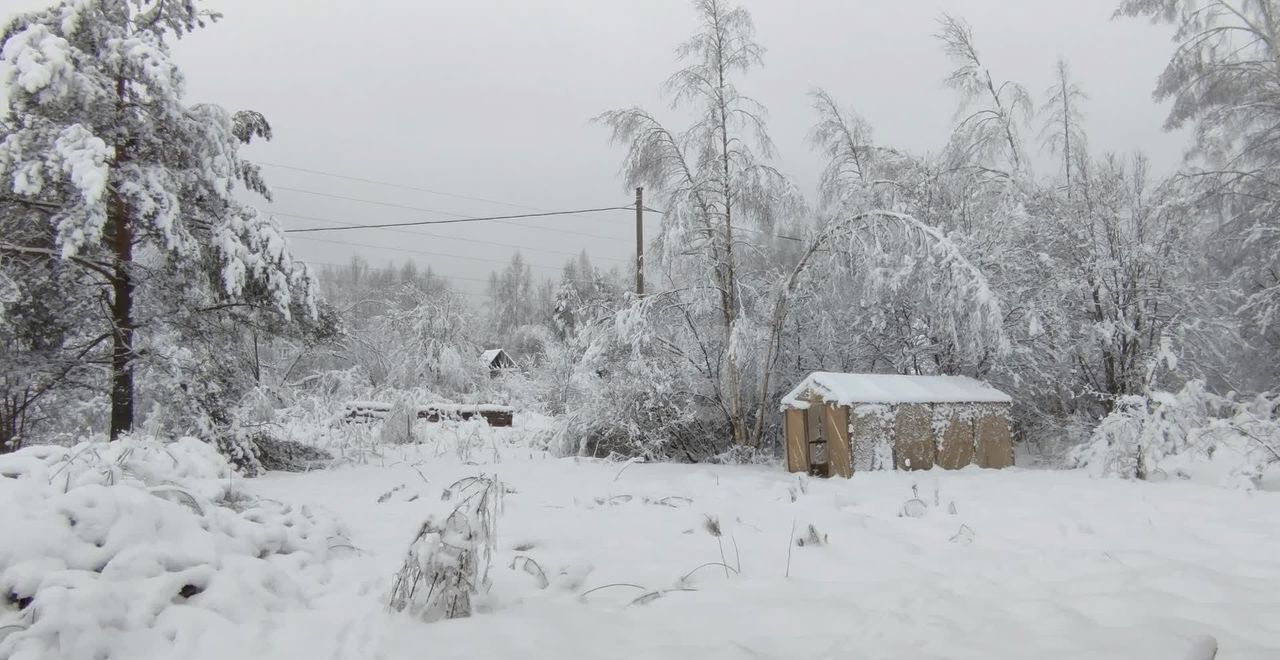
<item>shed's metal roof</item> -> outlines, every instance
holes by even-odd
[[[809,396],[815,395],[823,401],[844,405],[864,403],[1012,403],[1011,397],[982,381],[963,376],[916,376],[885,374],[858,374],[827,372],[813,372],[782,399],[782,407],[807,408]]]

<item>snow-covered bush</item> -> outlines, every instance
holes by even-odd
[[[412,398],[402,397],[396,401],[388,415],[382,420],[379,432],[379,438],[382,443],[399,445],[412,443],[416,440],[413,429],[417,416],[417,406]]]
[[[466,617],[472,613],[472,596],[488,590],[489,584],[488,572],[491,565],[496,535],[496,518],[500,510],[503,485],[495,479],[481,476],[464,479],[452,485],[444,494],[450,498],[462,497],[454,509],[443,521],[431,516],[422,525],[410,546],[404,564],[396,576],[389,602],[392,610],[403,611],[426,622]]]
[[[42,446],[26,448],[0,459],[0,547],[0,658],[85,658],[180,657],[195,650],[203,637],[235,625],[261,620],[267,612],[302,606],[326,574],[330,548],[346,547],[345,533],[335,521],[317,511],[251,498],[238,490],[232,466],[209,445],[189,437],[170,443],[130,438],[111,443],[86,443],[70,448]]]
[[[1270,471],[1280,469],[1280,395],[1265,394],[1243,401],[1209,392],[1202,381],[1191,381],[1179,393],[1155,392],[1148,397],[1131,396],[1120,399],[1113,412],[1097,426],[1089,443],[1074,451],[1069,460],[1074,467],[1086,467],[1096,475],[1143,479],[1163,479],[1171,476],[1229,485],[1252,487]]]
[[[706,392],[706,378],[669,353],[666,342],[647,305],[639,304],[617,313],[612,319],[584,329],[580,338],[584,353],[574,367],[565,391],[565,412],[558,417],[560,452],[603,457],[613,454],[655,460],[705,460],[726,450],[732,441],[723,412],[711,403],[715,398]]]

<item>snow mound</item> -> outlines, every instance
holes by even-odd
[[[189,438],[170,443],[141,439],[82,444],[74,448],[32,447],[0,458],[0,608],[0,659],[67,657],[100,659],[179,655],[230,626],[260,621],[266,613],[302,607],[328,578],[328,560],[340,549],[350,548],[344,528],[319,511],[251,498],[236,487],[231,466],[210,446]]]
[[[232,468],[213,446],[194,438],[186,437],[169,443],[143,438],[128,438],[109,443],[97,442],[83,442],[70,448],[58,446],[34,446],[0,457],[0,477],[45,482],[67,492],[76,487],[92,484],[110,485],[128,484],[140,487],[180,486],[210,500],[225,498],[232,485]]]

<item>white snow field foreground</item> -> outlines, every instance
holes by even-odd
[[[67,461],[49,457],[15,478],[0,478],[0,585],[13,596],[0,600],[0,658],[305,658],[412,659],[799,658],[1184,660],[1202,635],[1218,639],[1220,660],[1280,658],[1280,494],[1222,489],[1179,482],[1143,483],[1091,478],[1082,471],[984,470],[858,473],[850,480],[802,479],[777,467],[631,464],[539,457],[529,450],[503,451],[494,443],[486,464],[469,464],[426,447],[392,447],[327,470],[242,480],[210,468],[172,476],[182,491],[152,485],[163,455],[145,447],[51,475]],[[503,500],[491,589],[472,618],[427,624],[386,609],[388,594],[409,542],[426,516],[451,510],[440,492],[460,477],[495,474],[510,490]],[[121,469],[106,486],[100,475],[137,462],[150,455],[141,468]],[[0,473],[12,473],[21,456],[0,459]],[[516,556],[531,557],[546,575],[546,587],[534,570]],[[821,543],[794,544],[813,526]],[[230,492],[238,513],[212,503]],[[200,449],[182,443],[175,466]],[[709,516],[723,535],[711,535]]]

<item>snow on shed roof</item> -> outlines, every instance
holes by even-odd
[[[504,350],[499,348],[500,349],[493,349],[487,350],[482,353],[481,358],[485,363],[492,363],[495,358],[500,354],[504,352]]]
[[[863,403],[1011,403],[1011,397],[984,382],[964,376],[915,376],[884,374],[856,374],[825,372],[813,372],[782,399],[782,407],[807,408],[809,403],[800,397],[810,392],[827,402],[843,405]]]

